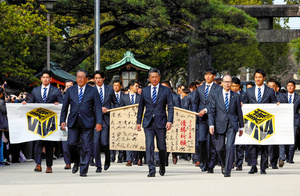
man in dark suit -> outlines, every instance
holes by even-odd
[[[77,155],[74,161],[75,163],[73,167],[72,173],[77,173],[79,164],[80,164],[80,176],[86,177],[87,175],[91,153],[90,152],[92,145],[93,134],[94,130],[99,133],[102,128],[102,107],[99,95],[96,89],[91,86],[87,84],[88,80],[88,74],[86,70],[81,69],[77,73],[77,84],[69,88],[66,92],[61,111],[61,116],[60,120],[62,129],[65,130],[66,126],[66,119],[68,114],[68,144],[72,147],[77,150]],[[69,105],[71,105],[69,116],[68,113]]]
[[[235,148],[235,159],[236,169],[237,171],[241,171],[242,170],[242,166],[244,158],[244,151],[245,151],[247,146],[245,145],[236,145]],[[232,80],[231,91],[238,93],[240,97],[242,103],[244,98],[245,92],[241,91],[241,84],[240,79],[236,77],[232,77]]]
[[[211,95],[212,95],[214,91],[218,91],[222,89],[222,87],[213,82],[216,75],[216,70],[212,67],[206,68],[205,77],[205,82],[200,86],[196,89],[194,103],[193,107],[193,111],[197,112],[199,117],[197,121],[198,123],[198,129],[196,134],[197,138],[196,138],[198,145],[198,152],[200,163],[200,167],[202,171],[206,171],[209,173],[214,173],[213,169],[215,165],[216,159],[216,154],[215,149],[213,145],[214,139],[214,135],[210,136],[209,135],[208,119],[208,115],[207,115],[209,103],[211,99]]]
[[[279,157],[279,145],[269,145],[269,152],[270,160],[270,164],[273,170],[274,169],[278,169],[277,164]],[[273,89],[274,89],[275,95],[277,102],[284,103],[288,103],[287,99],[285,95],[279,92],[277,92],[278,87],[278,83],[275,79],[271,78],[268,81],[267,86]]]
[[[127,94],[125,94],[121,97],[120,102],[120,106],[126,106],[136,104],[138,104],[140,100],[140,96],[141,95],[137,94],[138,86],[139,86],[138,81],[134,80],[131,80],[128,85],[130,90],[131,91]],[[126,151],[126,162],[127,160],[126,166],[132,166],[134,160],[135,161],[139,162],[136,164],[140,165],[142,164],[141,160],[139,160],[137,159],[138,153],[137,151]]]
[[[159,152],[160,164],[160,168],[159,172],[162,177],[165,173],[166,144],[166,131],[170,130],[173,122],[174,110],[172,94],[170,89],[159,84],[160,78],[161,78],[159,70],[155,68],[151,68],[148,74],[149,81],[151,82],[151,85],[143,89],[141,95],[140,101],[138,109],[137,122],[137,130],[141,132],[141,125],[144,108],[145,106],[146,109],[143,120],[143,126],[145,134],[146,140],[146,154],[149,171],[148,177],[155,177],[156,170],[154,162],[154,137],[156,134],[157,145]],[[168,115],[167,117],[166,110],[166,106],[168,106]]]
[[[120,102],[122,98],[122,97],[126,94],[121,91],[122,87],[122,81],[118,79],[113,81],[113,89],[116,97],[119,104],[120,106]],[[126,153],[125,151],[119,150],[118,158],[117,163],[123,163],[125,161],[126,157]],[[110,158],[111,160],[115,160],[116,152],[115,150],[111,150],[110,153]],[[113,161],[112,161],[110,162],[115,162]]]
[[[107,170],[110,166],[110,160],[109,139],[109,133],[110,119],[108,109],[115,108],[119,107],[119,104],[115,95],[113,88],[104,84],[105,77],[105,73],[100,70],[98,70],[94,72],[94,79],[96,84],[94,88],[96,88],[98,92],[102,106],[103,120],[102,118],[103,124],[102,131],[100,132],[95,131],[94,134],[94,138],[93,142],[94,148],[94,155],[96,166],[97,167],[96,172],[99,173],[102,171],[101,160],[100,152],[103,151],[105,154],[105,159],[104,170]]]
[[[50,84],[52,79],[51,75],[51,71],[45,70],[42,74],[41,79],[42,85],[33,89],[30,99],[29,98],[28,103],[53,103],[56,105],[63,102],[62,96],[60,91],[56,88],[51,85]],[[35,142],[35,153],[36,169],[35,167],[34,171],[41,172],[42,170],[41,164],[42,156],[42,150],[43,146],[45,146],[46,154],[46,162],[47,168],[46,173],[52,173],[53,157],[53,141],[50,141],[40,140]],[[26,104],[26,101],[23,101],[22,104]]]
[[[236,133],[239,131],[239,136],[243,135],[243,128],[244,126],[242,109],[241,108],[241,102],[239,94],[236,93],[230,90],[232,82],[232,78],[228,75],[224,77],[222,82],[223,90],[219,91],[215,91],[212,95],[208,111],[208,117],[210,129],[210,134],[215,135],[216,139],[216,149],[219,159],[221,162],[222,172],[224,175],[224,177],[231,177],[231,172],[232,166],[234,159],[234,145]],[[226,140],[226,150],[225,147],[225,138]]]
[[[288,154],[287,161],[288,162],[292,164],[294,163],[293,158],[294,158],[294,154],[297,147],[296,145],[297,143],[297,131],[300,121],[300,116],[299,112],[300,106],[300,96],[296,93],[294,92],[296,88],[295,82],[293,81],[289,81],[287,84],[287,89],[288,93],[285,94],[285,96],[290,104],[293,103],[294,105],[294,137],[295,141],[294,145],[290,145],[289,148],[289,152],[286,154]],[[281,157],[285,157],[283,151]]]
[[[254,74],[255,81],[256,85],[248,89],[247,89],[246,93],[244,97],[244,103],[254,103],[258,104],[271,103],[277,103],[277,101],[275,95],[274,90],[264,85],[264,81],[266,77],[266,73],[261,69],[257,69]],[[248,165],[251,166],[251,170],[247,173],[252,174],[253,174],[257,172],[257,166],[256,168],[257,163],[258,151],[259,146],[257,145],[249,145],[248,148],[249,155],[248,161]],[[266,145],[260,145],[261,149],[261,162],[260,164],[261,174],[266,174],[265,168],[266,169],[268,165],[268,146]]]

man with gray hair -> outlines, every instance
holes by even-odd
[[[219,159],[221,162],[222,172],[224,175],[224,177],[231,177],[231,170],[234,159],[234,147],[236,132],[240,131],[239,132],[239,136],[242,136],[244,124],[243,119],[243,115],[241,107],[241,100],[239,95],[231,90],[232,79],[229,75],[225,75],[222,82],[223,89],[219,91],[215,91],[212,95],[211,100],[209,104],[208,110],[208,114],[209,130],[211,135],[215,135],[216,141],[216,149]],[[226,149],[225,146],[225,138],[226,140]]]
[[[102,129],[102,105],[97,90],[91,86],[87,85],[88,79],[88,74],[86,70],[79,70],[77,73],[77,78],[76,80],[77,84],[69,88],[66,92],[61,111],[61,115],[60,119],[61,127],[64,131],[67,125],[66,122],[67,114],[68,116],[68,144],[72,147],[76,149],[77,153],[76,159],[74,161],[75,163],[73,167],[72,173],[76,173],[80,163],[80,176],[86,177],[87,175],[91,153],[92,142],[94,130],[98,132]],[[71,106],[69,116],[68,113],[68,109],[70,104]]]

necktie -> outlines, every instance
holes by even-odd
[[[83,95],[83,90],[82,92],[83,88],[80,88],[79,99],[79,103],[81,103]]]
[[[259,104],[261,101],[261,88],[258,88],[258,99],[257,100]]]
[[[131,95],[131,104],[134,104],[134,95]]]
[[[226,97],[225,98],[225,105],[227,112],[229,108],[229,104],[228,95],[230,93],[225,93]]]
[[[289,95],[289,103],[292,103],[292,95]]]
[[[153,87],[153,91],[152,98],[153,104],[155,104],[157,95],[156,96],[157,91],[156,93],[156,87]]]
[[[117,101],[119,104],[120,97],[119,99],[119,94],[116,94]]]
[[[100,97],[102,104],[104,100],[103,97],[103,92],[101,87],[100,89]]]
[[[209,91],[209,86],[211,85],[206,85],[205,96],[205,100],[207,100]]]
[[[42,98],[44,102],[46,102],[46,98],[47,98],[46,94],[47,92],[47,88],[42,88],[44,89],[43,96]]]

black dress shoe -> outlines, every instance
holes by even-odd
[[[212,169],[207,169],[207,173],[214,173],[214,170]]]
[[[96,172],[97,173],[101,173],[102,172],[102,168],[101,167],[97,167]]]
[[[289,161],[290,164],[294,164],[294,161],[292,160]]]
[[[149,177],[155,177],[155,173],[150,174],[150,173],[146,176]]]
[[[275,165],[271,167],[273,168],[271,169],[277,169],[279,168]]]
[[[159,161],[155,161],[155,166],[158,167],[160,166],[160,162]]]
[[[95,166],[95,164],[93,160],[90,161],[90,166]]]
[[[119,159],[118,159],[117,163],[123,163],[123,161]]]
[[[115,162],[115,157],[111,157],[110,160],[110,162]]]
[[[165,162],[165,166],[168,166],[169,165],[168,160]]]
[[[237,171],[242,171],[242,166],[239,166],[237,167],[236,168]]]
[[[77,166],[80,164],[74,164],[73,168],[72,169],[72,173],[74,174],[78,171],[79,167]]]
[[[247,173],[250,174],[258,173],[257,172],[257,167],[256,166],[252,166],[251,170]]]
[[[87,177],[87,174],[85,173],[80,173],[80,176],[83,177]]]
[[[267,174],[265,170],[261,170],[261,174]]]
[[[110,166],[110,162],[109,164],[105,164],[104,169],[104,170],[108,170]]]
[[[229,174],[225,173],[224,176],[225,177],[231,177],[231,176],[230,172]]]
[[[223,166],[221,166],[221,170],[222,174],[225,174],[225,167]]]
[[[200,165],[200,167],[202,171],[203,172],[207,171],[207,167],[205,162],[202,166],[202,168]],[[200,162],[200,164],[201,164],[201,163]]]
[[[161,176],[164,176],[165,172],[165,168],[160,168],[159,173]]]

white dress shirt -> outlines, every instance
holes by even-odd
[[[82,95],[84,95],[84,91],[85,91],[86,86],[85,84],[82,88]],[[80,88],[81,88],[78,84],[78,97],[80,93]]]
[[[288,98],[287,98],[289,102],[290,95],[292,95],[291,100],[292,98],[292,102],[291,103],[295,102],[294,101],[294,93],[292,94],[288,93]]]
[[[41,90],[41,96],[43,99],[44,89],[45,87],[46,89],[46,97],[47,99],[50,88],[50,83],[46,88],[43,84]]]
[[[154,88],[152,87],[154,87],[151,83],[150,87],[151,85],[151,99],[152,97]],[[159,87],[160,84],[159,84],[155,87],[157,87],[156,90],[156,97],[158,95]]]
[[[136,98],[136,93],[132,94],[129,92],[129,96],[130,102],[131,104],[132,96],[133,95],[134,102],[135,104]]]
[[[262,89],[261,90],[261,100],[262,100],[265,88],[265,85],[263,85],[260,87],[259,88],[256,84],[255,87],[255,95],[257,102],[258,100],[258,88]]]
[[[104,83],[101,87],[97,86],[97,89],[100,96],[100,88],[102,88],[103,96],[103,100],[105,96],[105,92]]]

